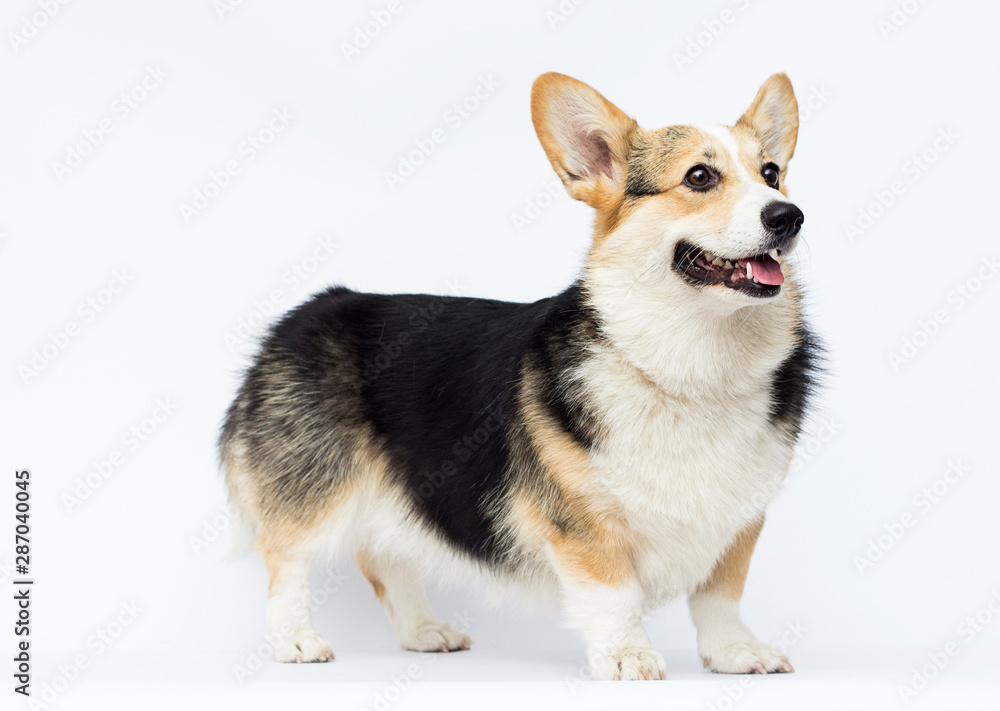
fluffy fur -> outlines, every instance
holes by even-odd
[[[785,475],[812,383],[815,344],[802,319],[798,291],[786,257],[794,249],[802,214],[786,199],[784,180],[797,136],[797,104],[786,76],[772,76],[735,126],[681,126],[645,131],[592,88],[561,74],[545,74],[532,89],[532,115],[542,146],[570,194],[597,209],[593,244],[580,279],[561,294],[530,304],[422,295],[373,295],[332,287],[286,315],[271,329],[226,418],[219,447],[232,500],[254,530],[270,576],[267,627],[279,661],[324,661],[334,656],[309,619],[308,567],[318,556],[352,555],[372,586],[405,648],[423,651],[465,650],[471,641],[460,631],[435,619],[420,583],[425,574],[466,575],[562,602],[566,623],[580,631],[597,679],[663,679],[666,669],[640,624],[643,612],[685,594],[698,630],[698,651],[708,668],[724,673],[792,671],[785,656],[756,640],[738,617],[739,598],[766,507]],[[751,278],[742,263],[768,264],[780,261],[785,283]]]

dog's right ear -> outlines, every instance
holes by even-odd
[[[799,109],[791,83],[786,74],[780,73],[773,75],[762,85],[750,107],[736,123],[750,128],[758,134],[766,149],[782,170],[786,169],[795,149],[799,124]]]
[[[598,209],[621,197],[627,177],[628,159],[634,135],[638,130],[637,123],[588,85],[568,76],[557,73],[546,73],[537,78],[532,89],[531,103],[532,119],[539,139],[553,167],[572,197]]]

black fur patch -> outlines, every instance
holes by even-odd
[[[809,405],[809,401],[816,389],[822,353],[822,346],[816,337],[803,323],[796,328],[798,344],[792,353],[775,372],[773,377],[770,416],[771,423],[789,428],[797,437]]]
[[[590,345],[603,339],[598,323],[598,316],[587,303],[581,286],[574,285],[553,303],[546,328],[538,330],[531,349],[532,363],[540,379],[537,396],[553,420],[574,438],[577,443],[588,449],[594,444],[596,425],[592,415],[583,404],[582,384],[568,376],[574,366],[583,360]]]
[[[597,333],[591,311],[583,303],[582,289],[575,286],[557,296],[526,304],[469,298],[422,295],[373,295],[332,288],[290,313],[272,332],[269,350],[286,354],[306,392],[321,395],[307,410],[335,411],[344,395],[338,382],[329,378],[332,353],[352,353],[353,362],[339,365],[355,374],[352,399],[362,409],[356,415],[373,425],[378,443],[417,511],[454,545],[476,558],[500,562],[504,550],[494,513],[513,480],[510,464],[513,449],[523,438],[518,397],[524,364],[531,361],[544,386],[539,398],[561,425],[582,443],[591,441],[588,419],[571,383],[565,383],[560,375],[582,355],[585,342]],[[299,478],[324,480],[328,473],[298,472]],[[317,433],[319,447],[339,435]]]
[[[658,194],[660,191],[655,181],[655,178],[644,169],[641,161],[641,157],[634,156],[629,164],[629,170],[625,188],[624,195],[629,198],[639,198],[646,197]]]

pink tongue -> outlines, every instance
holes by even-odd
[[[739,260],[743,266],[749,261],[752,265],[753,275],[760,284],[772,285],[780,285],[784,282],[784,277],[779,263],[768,255],[765,255],[748,260]]]

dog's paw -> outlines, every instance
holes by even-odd
[[[271,641],[273,648],[275,661],[282,662],[306,663],[313,662],[325,662],[334,659],[334,655],[329,645],[321,635],[314,630],[308,629],[288,635],[276,635]]]
[[[704,666],[717,673],[744,674],[790,673],[794,671],[786,656],[771,646],[756,640],[739,640],[720,644],[709,650],[704,651],[701,655]]]
[[[422,652],[446,652],[470,649],[472,642],[470,638],[457,630],[450,623],[435,622],[424,624],[413,630],[402,639],[400,644],[403,649]]]
[[[591,657],[591,672],[595,680],[663,680],[666,676],[666,665],[661,655],[649,648],[633,647],[628,647],[615,650],[607,654],[597,654]]]

